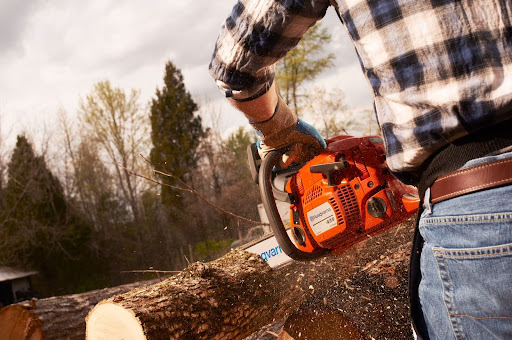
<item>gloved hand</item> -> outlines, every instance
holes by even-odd
[[[289,146],[290,150],[283,156],[280,166],[285,168],[293,162],[300,163],[305,162],[317,155],[326,147],[326,142],[315,128],[297,117],[290,109],[283,100],[279,97],[275,112],[271,118],[262,122],[250,122],[259,138],[258,145],[258,151],[261,158],[263,159],[267,153],[273,150],[278,150],[283,148]]]

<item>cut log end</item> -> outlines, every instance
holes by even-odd
[[[43,339],[41,327],[41,323],[37,316],[30,310],[18,305],[13,305],[3,308],[0,312],[0,339],[9,340],[16,340],[20,339],[29,340],[39,340]]]
[[[133,312],[111,302],[105,302],[97,305],[89,314],[86,319],[87,326],[86,331],[86,340],[103,339],[107,339],[118,340],[125,339],[142,340],[146,339],[140,322]]]

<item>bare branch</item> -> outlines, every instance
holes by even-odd
[[[125,168],[120,164],[118,165],[131,174],[145,179],[157,184],[169,187],[175,189],[191,193],[195,195],[209,205],[225,214],[253,225],[269,225],[268,223],[256,221],[237,215],[222,208],[218,206],[209,200],[193,189],[180,179],[170,173],[166,173],[155,169],[153,169],[154,172],[160,175],[176,179],[183,187],[176,186],[170,185],[149,177],[139,174],[132,170]],[[142,155],[140,155],[143,159],[151,165],[151,163]]]

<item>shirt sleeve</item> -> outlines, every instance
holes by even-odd
[[[267,91],[274,78],[274,64],[286,55],[289,50],[296,46],[308,29],[324,16],[329,5],[329,0],[239,0],[233,9],[231,14],[222,26],[215,47],[209,67],[210,72],[220,89],[225,92],[227,96],[237,100],[243,100],[257,96]]]

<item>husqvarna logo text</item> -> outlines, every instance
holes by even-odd
[[[317,219],[330,212],[331,210],[332,209],[328,208],[326,209],[321,212],[316,214],[309,217],[311,222],[313,222]]]
[[[261,253],[260,255],[263,260],[268,261],[269,259],[282,253],[282,250],[280,246],[277,246]]]

